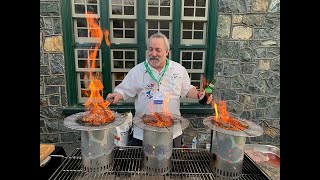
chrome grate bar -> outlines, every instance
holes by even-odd
[[[64,157],[62,163],[49,179],[54,180],[103,180],[108,179],[114,180],[131,179],[140,180],[152,178],[158,180],[187,179],[193,179],[214,180],[219,178],[215,177],[210,165],[210,154],[207,150],[203,149],[173,148],[172,157],[172,170],[165,175],[149,175],[143,168],[142,151],[142,147],[128,146],[124,146],[122,147],[115,147],[114,152],[114,163],[112,168],[108,172],[101,174],[95,174],[82,171],[81,149],[77,148],[72,152],[70,157]],[[269,180],[268,178],[245,154],[242,173],[240,180]]]

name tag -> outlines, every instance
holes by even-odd
[[[154,104],[163,104],[164,98],[164,93],[162,92],[157,92],[159,91],[155,92],[153,96],[153,100]]]

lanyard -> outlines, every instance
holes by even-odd
[[[145,61],[144,60],[144,64],[148,73],[152,78],[153,79],[157,82],[158,86],[159,87],[160,87],[161,81],[163,77],[165,72],[167,71],[169,63],[169,61],[167,58],[165,68],[162,74],[159,79],[158,81],[153,74],[148,66],[147,62]]]

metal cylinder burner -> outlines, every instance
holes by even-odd
[[[81,131],[81,142],[82,164],[82,170],[86,172],[93,173],[104,173],[108,171],[112,167],[113,163],[114,133],[114,128],[122,124],[125,120],[125,116],[114,111],[113,113],[116,119],[112,122],[97,126],[90,126],[82,121],[83,116],[84,117],[85,113],[89,113],[88,111],[86,112],[82,112],[74,114],[69,116],[64,119],[64,125],[69,128]]]
[[[171,165],[173,142],[173,132],[177,131],[181,131],[189,126],[189,121],[181,116],[171,114],[173,118],[173,125],[169,127],[158,127],[149,125],[144,123],[142,118],[143,114],[133,117],[133,124],[143,130],[143,154],[142,152],[143,158],[143,163],[145,171],[149,174],[156,174],[163,175],[167,173],[171,170]]]
[[[244,130],[228,130],[220,127],[213,123],[213,116],[209,116],[203,120],[203,124],[207,126],[212,129],[211,150],[210,149],[211,157],[211,167],[217,176],[223,179],[236,179],[240,177],[242,173],[243,160],[244,156],[244,146],[246,141],[246,137],[252,137],[259,136],[263,134],[263,128],[254,123],[243,119],[238,119],[248,124],[248,128]]]

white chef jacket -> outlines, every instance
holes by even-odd
[[[152,112],[169,112],[172,114],[181,115],[180,110],[180,97],[185,97],[190,89],[195,87],[191,84],[189,76],[185,68],[180,64],[169,59],[169,65],[167,71],[163,74],[164,68],[159,72],[155,69],[149,64],[148,65],[155,78],[159,80],[162,73],[163,75],[161,82],[160,87],[159,87],[157,82],[150,76],[145,67],[143,61],[131,69],[125,77],[123,81],[114,89],[114,91],[120,93],[125,101],[126,100],[131,97],[135,98],[134,102],[135,108],[135,115],[144,114],[148,114]],[[164,93],[165,101],[161,104],[154,104],[153,100],[153,96],[154,92],[159,91]],[[142,130],[141,129],[134,126],[134,138],[142,139],[141,135]],[[173,138],[183,133],[174,133]],[[139,135],[136,133],[140,130]]]

